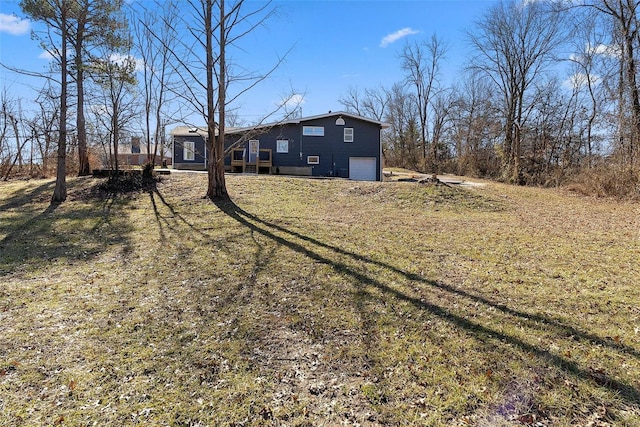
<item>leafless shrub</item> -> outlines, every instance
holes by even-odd
[[[637,170],[609,165],[609,166],[600,166],[590,169],[584,169],[568,180],[566,187],[570,190],[584,195],[600,197],[613,197],[623,199],[640,200],[640,174]]]

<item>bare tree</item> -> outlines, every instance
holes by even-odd
[[[430,104],[432,112],[431,139],[431,156],[433,160],[433,165],[432,170],[435,175],[438,171],[440,162],[442,155],[448,151],[445,142],[446,136],[449,132],[451,128],[451,113],[454,101],[451,90],[441,90],[432,97]]]
[[[387,165],[405,167],[415,169],[418,167],[418,161],[421,141],[419,125],[419,115],[414,95],[408,92],[402,83],[395,83],[389,92],[389,100],[385,119],[390,125],[389,131],[385,133],[385,138],[383,144],[383,152]]]
[[[362,97],[358,88],[353,86],[348,88],[346,93],[340,97],[338,101],[343,107],[346,111],[357,115],[364,116],[363,108],[361,99]]]
[[[23,163],[23,151],[27,142],[29,140],[20,129],[23,120],[20,109],[15,107],[15,102],[9,99],[7,92],[3,91],[0,100],[1,107],[0,112],[1,116],[0,147],[0,153],[4,152],[4,157],[0,164],[3,169],[4,180],[8,179],[15,166],[18,165],[18,170],[21,174]],[[15,150],[11,149],[11,139],[13,139]]]
[[[453,131],[451,136],[454,142],[457,158],[457,173],[484,176],[493,176],[498,172],[494,169],[493,160],[495,158],[494,143],[500,124],[496,116],[494,102],[492,95],[492,88],[485,78],[471,72],[454,90],[454,101],[452,107],[452,121]]]
[[[191,38],[182,37],[180,49],[172,50],[172,58],[179,68],[177,73],[181,86],[180,96],[191,104],[193,110],[201,114],[207,124],[207,133],[206,137],[208,182],[206,197],[212,199],[224,199],[228,198],[224,173],[224,159],[231,149],[246,141],[242,139],[235,142],[233,146],[225,146],[226,113],[232,104],[265,79],[282,63],[284,56],[277,59],[272,67],[259,73],[249,71],[244,67],[234,65],[227,55],[227,51],[238,48],[244,38],[265,24],[273,16],[275,11],[270,1],[259,3],[242,0],[238,0],[227,3],[223,0],[188,0],[192,15],[184,21],[186,34]],[[293,93],[259,121],[258,125],[284,108],[295,95]]]
[[[10,109],[7,92],[3,91],[1,100],[0,101],[1,106],[0,127],[0,174],[3,174],[4,169],[7,168],[10,162],[12,150],[11,150],[9,141],[11,137],[11,130]]]
[[[562,42],[563,15],[552,11],[549,2],[519,2],[510,0],[501,2],[491,8],[477,24],[477,29],[467,34],[475,52],[471,65],[472,70],[486,75],[500,94],[504,119],[504,143],[502,147],[503,167],[503,174],[508,181],[522,183],[521,164],[523,130],[530,105],[526,104],[531,100],[530,91],[537,79],[541,78],[547,67],[554,59],[555,52]]]
[[[116,61],[108,55],[101,60],[94,62],[91,67],[91,75],[96,82],[101,95],[95,99],[99,101],[100,108],[96,109],[98,118],[110,136],[113,153],[113,167],[117,176],[119,169],[119,148],[121,135],[126,128],[138,114],[134,97],[134,91],[136,83],[134,74],[136,65],[134,59],[130,56],[124,56]]]
[[[402,67],[406,74],[406,81],[414,87],[420,123],[421,142],[423,159],[430,158],[429,166],[434,175],[437,171],[437,144],[429,143],[429,119],[432,97],[438,89],[441,63],[446,54],[447,46],[434,34],[429,40],[421,43],[406,44],[400,56]],[[426,149],[430,144],[431,150]]]
[[[383,121],[389,101],[389,92],[381,86],[377,88],[365,89],[364,94],[360,93],[357,87],[352,87],[348,88],[347,93],[340,97],[338,101],[344,108],[348,112],[380,121]]]
[[[164,140],[165,125],[169,122],[170,118],[167,113],[168,104],[174,97],[169,86],[172,79],[173,69],[170,64],[171,54],[177,47],[177,34],[174,29],[178,24],[179,15],[178,4],[174,2],[155,2],[152,10],[144,8],[144,4],[139,4],[132,17],[135,42],[134,48],[142,63],[141,78],[144,96],[144,132],[147,148],[147,164],[151,169],[156,163],[159,148],[163,151],[159,154],[164,154],[164,148],[162,144]],[[156,124],[152,130],[152,123]]]
[[[579,97],[581,106],[587,113],[585,148],[587,159],[587,167],[591,168],[593,164],[596,121],[604,112],[606,108],[604,101],[598,92],[604,77],[602,73],[610,72],[599,66],[599,57],[603,55],[602,48],[606,43],[601,32],[598,28],[597,16],[590,11],[586,13],[575,15],[575,22],[573,34],[573,41],[576,51],[569,59],[572,65],[572,74],[568,81]]]
[[[640,5],[636,0],[596,0],[585,2],[586,6],[596,11],[603,17],[608,19],[613,30],[610,48],[614,51],[619,61],[618,88],[618,109],[619,117],[618,130],[622,159],[634,167],[637,159],[640,145],[640,88],[638,80],[638,49],[640,49],[640,22],[638,16]],[[627,121],[626,114],[629,110],[630,117]],[[629,131],[624,131],[627,126]],[[628,127],[626,122],[630,122]]]
[[[59,105],[57,102],[57,95],[51,86],[47,86],[40,91],[36,101],[38,108],[38,112],[27,123],[31,136],[36,145],[39,155],[39,159],[41,163],[41,176],[48,176],[49,172],[49,164],[52,154],[52,147],[54,147],[57,133],[57,126],[59,115]]]

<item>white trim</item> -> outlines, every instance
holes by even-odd
[[[353,143],[354,141],[354,128],[350,127],[346,127],[343,131],[343,142],[346,143]]]
[[[287,139],[280,139],[276,140],[276,153],[289,153],[289,140]]]
[[[311,156],[307,156],[307,164],[319,164],[320,162],[319,156],[317,155],[313,155]]]
[[[185,141],[182,143],[183,147],[183,160],[186,161],[194,161],[195,159],[195,142],[193,141]]]
[[[325,135],[325,130],[323,126],[303,126],[303,136],[318,137],[324,137]]]

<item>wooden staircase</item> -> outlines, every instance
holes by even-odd
[[[264,172],[265,170],[270,174],[273,165],[272,162],[272,149],[259,149],[259,156],[255,159],[256,163],[249,163],[246,161],[244,148],[238,148],[233,150],[231,161],[231,170],[234,172],[251,173],[256,174],[261,171]]]

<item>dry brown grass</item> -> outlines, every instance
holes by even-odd
[[[70,200],[55,209],[48,207],[52,181],[0,183],[0,426],[62,425],[457,425],[620,426],[640,424],[640,225],[638,204],[580,197],[555,191],[490,184],[469,189],[426,186],[413,183],[372,183],[263,176],[228,176],[228,186],[234,202],[217,206],[203,199],[206,176],[188,173],[165,178],[154,191],[98,198],[90,192],[93,179],[71,179]]]

